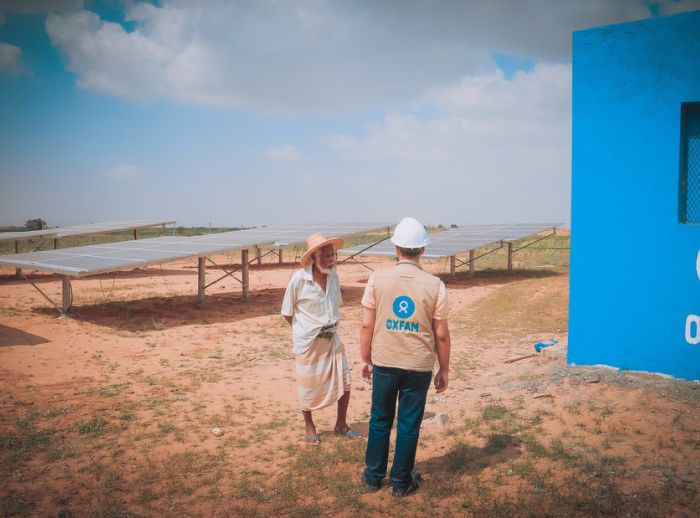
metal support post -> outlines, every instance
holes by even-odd
[[[137,234],[137,229],[134,229],[133,232],[133,239],[136,240],[138,239]]]
[[[19,252],[19,247],[17,239],[14,243],[15,253],[16,254],[20,253]],[[16,268],[15,270],[15,274],[18,278],[21,274],[21,268]]]
[[[513,269],[512,257],[513,251],[512,242],[508,242],[507,244],[508,252],[507,265],[507,269],[509,273],[512,273]]]
[[[62,308],[63,314],[66,314],[70,308],[72,304],[72,288],[70,280],[70,277],[66,275],[67,276],[63,276],[62,283]]]
[[[203,305],[205,298],[205,257],[198,257],[198,301],[199,305]]]
[[[471,249],[473,250],[469,250],[469,274],[470,276],[474,276],[475,272],[475,250]]]
[[[260,265],[262,264],[262,259],[261,254],[260,247],[256,245],[255,248],[255,252],[257,264]]]
[[[553,246],[553,258],[554,256],[553,265],[556,270],[557,265],[558,253],[557,244],[557,240],[556,227],[554,227],[553,232],[554,243]]]
[[[59,240],[58,238],[54,238],[53,243],[53,248],[58,250]]]
[[[450,256],[450,274],[451,276],[455,276],[456,268],[456,258],[453,254],[453,256]]]
[[[279,264],[283,264],[283,250],[284,249],[280,248],[278,250],[279,255],[278,260],[279,258]]]
[[[248,256],[249,254],[247,249],[241,251],[242,278],[242,300],[247,301],[249,297],[249,273]]]

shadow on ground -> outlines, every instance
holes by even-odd
[[[50,342],[43,337],[36,335],[11,327],[0,325],[0,347],[5,347],[19,345],[29,345],[31,346]]]
[[[85,305],[74,305],[69,312],[69,317],[75,320],[126,331],[139,332],[157,331],[189,325],[204,325],[236,322],[269,315],[279,315],[285,288],[273,288],[251,291],[248,302],[242,301],[240,292],[214,293],[206,296],[204,305],[198,305],[196,293],[189,295],[161,296]],[[362,287],[343,287],[343,295],[346,301],[358,302],[362,294]],[[54,317],[57,311],[51,306],[33,307],[32,312]]]
[[[470,446],[464,443],[460,442],[454,446],[444,455],[425,460],[416,464],[415,469],[423,473],[430,473],[436,476],[443,474],[448,476],[468,474],[474,474],[487,467],[513,460],[521,456],[520,441],[511,435],[496,434],[489,437],[485,446],[481,448]]]

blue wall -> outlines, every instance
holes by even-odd
[[[624,369],[660,372],[687,379],[700,379],[700,345],[686,341],[686,321],[690,315],[700,315],[700,225],[679,224],[679,173],[681,102],[700,101],[700,10],[690,13],[576,32],[573,36],[573,98],[571,292],[569,330],[569,362],[579,364],[604,364]],[[691,334],[700,332],[692,326]]]

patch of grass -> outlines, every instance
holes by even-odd
[[[14,462],[22,462],[43,449],[52,441],[53,435],[51,431],[31,429],[22,434],[0,436],[0,451],[9,453],[10,459]]]
[[[532,434],[526,434],[523,439],[523,444],[528,451],[533,457],[538,458],[542,458],[547,457],[548,451],[545,445],[541,442]]]
[[[107,421],[99,417],[95,417],[87,421],[80,421],[76,426],[76,430],[79,434],[84,435],[95,437],[101,435],[105,430],[106,424],[107,426]]]
[[[562,460],[566,462],[572,462],[579,457],[569,452],[561,439],[552,440],[548,449],[548,456],[554,460]]]
[[[2,498],[2,512],[4,517],[19,516],[28,516],[32,514],[34,509],[34,505],[27,497],[24,493],[12,491]]]
[[[20,429],[24,429],[34,427],[37,421],[40,416],[38,411],[33,409],[28,412],[22,416],[16,419],[16,426]]]
[[[114,384],[106,386],[100,387],[94,391],[96,394],[102,397],[114,397],[120,395],[124,390],[130,386],[130,383],[122,383],[118,384]]]
[[[509,410],[504,406],[497,404],[488,404],[483,408],[482,413],[482,418],[487,421],[499,419],[503,418],[509,414]]]
[[[43,415],[48,418],[54,418],[67,413],[71,410],[67,407],[55,407],[57,408],[52,408],[45,411]]]
[[[577,401],[567,401],[564,405],[564,409],[569,413],[573,415],[580,415],[581,413],[581,409],[582,405],[581,401],[575,400]]]
[[[174,433],[177,433],[181,431],[178,427],[172,424],[168,423],[166,424],[160,424],[159,427],[159,434],[162,436]]]

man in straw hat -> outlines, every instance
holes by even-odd
[[[287,287],[282,304],[281,313],[292,327],[292,331],[300,405],[305,423],[305,440],[316,444],[321,441],[312,417],[312,412],[337,403],[336,434],[351,437],[360,435],[350,429],[346,420],[351,384],[349,366],[343,345],[337,333],[340,316],[339,310],[342,300],[337,272],[335,268],[336,252],[343,244],[343,238],[327,238],[321,233],[316,233],[307,238],[307,251],[299,261],[304,268],[294,273]]]
[[[447,292],[444,284],[439,278],[424,271],[419,263],[429,241],[424,226],[412,218],[404,218],[395,228],[391,240],[396,247],[397,263],[391,267],[375,271],[369,278],[362,300],[363,312],[360,339],[363,378],[372,382],[372,403],[366,456],[365,483],[368,490],[375,491],[380,488],[387,471],[390,437],[395,415],[397,419],[396,445],[390,477],[394,496],[404,497],[418,489],[421,479],[420,473],[413,471],[420,429],[428,391],[436,358],[440,367],[435,376],[435,386],[438,394],[448,387],[449,360],[451,344],[447,320],[448,314]]]

